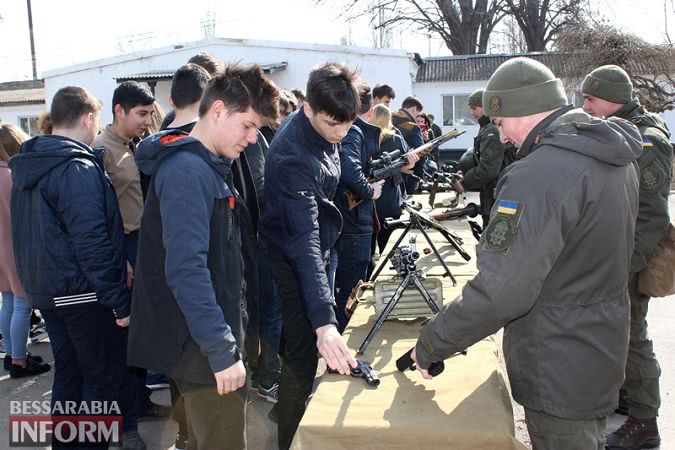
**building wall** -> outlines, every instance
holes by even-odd
[[[46,109],[45,104],[40,105],[30,105],[8,106],[0,106],[0,122],[12,124],[20,127],[19,117],[39,117]]]
[[[361,69],[362,75],[370,84],[388,83],[396,90],[398,105],[402,99],[411,94],[413,74],[407,53],[401,50],[381,49],[357,49],[349,47],[257,41],[216,39],[199,44],[191,44],[182,48],[169,48],[141,53],[136,58],[126,61],[124,57],[111,58],[62,69],[45,72],[45,93],[48,105],[57,89],[69,85],[78,85],[86,88],[104,102],[101,123],[109,123],[112,118],[110,99],[117,84],[114,78],[155,70],[174,70],[184,63],[193,55],[202,51],[210,52],[227,62],[258,63],[262,64],[286,61],[288,65],[285,70],[271,74],[270,78],[282,88],[305,88],[308,74],[315,65],[325,61],[336,61]],[[166,110],[170,109],[168,104],[169,82],[159,82],[156,89],[156,96],[161,106]]]

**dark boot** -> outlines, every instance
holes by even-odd
[[[628,399],[628,395],[626,390],[622,389],[620,389],[619,394],[619,403],[617,408],[615,411],[616,414],[628,416],[628,404],[627,406]]]
[[[606,449],[609,450],[639,450],[643,448],[653,448],[660,445],[660,437],[658,431],[656,418],[645,419],[641,419],[629,416],[626,422],[616,431],[608,435]]]
[[[45,363],[40,363],[33,359],[27,357],[26,362],[26,368],[12,363],[10,367],[10,377],[14,379],[19,378],[30,376],[38,375],[46,372],[50,370],[50,365]]]

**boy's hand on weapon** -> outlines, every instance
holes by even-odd
[[[414,167],[416,163],[420,159],[418,155],[413,152],[408,152],[405,156],[408,162],[403,168],[403,169],[408,170],[412,170]]]
[[[420,373],[424,379],[432,379],[433,377],[429,374],[427,370],[420,368],[419,364],[417,363],[416,354],[416,349],[413,349],[412,353],[411,354],[411,358],[415,363],[417,369]]]
[[[337,371],[343,375],[350,375],[352,368],[357,368],[357,363],[350,350],[347,346],[343,338],[332,323],[316,329],[317,339],[317,349],[324,358],[331,369]]]
[[[246,370],[243,362],[240,360],[226,369],[219,372],[214,373],[217,386],[217,391],[219,395],[224,395],[235,391],[243,387],[246,381]]]
[[[376,200],[380,198],[382,193],[382,188],[385,180],[381,180],[374,183],[370,183],[370,185],[373,189],[373,195],[371,199]]]

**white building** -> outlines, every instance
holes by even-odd
[[[360,69],[363,77],[372,85],[385,82],[395,89],[398,101],[412,94],[412,86],[417,66],[416,59],[403,50],[363,48],[301,43],[216,38],[202,41],[150,50],[98,60],[44,72],[47,108],[56,90],[68,85],[83,86],[104,103],[101,119],[102,125],[111,122],[112,116],[110,101],[117,83],[126,80],[135,80],[148,84],[155,93],[156,98],[165,111],[169,111],[168,99],[173,72],[195,54],[201,52],[208,52],[227,62],[256,63],[261,65],[278,86],[289,89],[294,88],[305,89],[308,74],[314,66],[326,61],[335,61]]]
[[[6,123],[18,126],[29,135],[33,135],[37,134],[37,121],[39,117],[45,110],[45,101],[44,82],[41,80],[27,80],[25,81],[16,81],[0,83],[0,122]]]

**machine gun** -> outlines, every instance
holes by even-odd
[[[371,161],[372,173],[368,180],[369,184],[390,178],[396,178],[401,176],[401,171],[407,163],[407,159],[401,150],[397,150],[392,152],[382,154],[379,159]],[[430,153],[436,148],[448,141],[457,137],[466,132],[455,129],[440,136],[411,151],[421,158]],[[349,210],[353,209],[363,201],[350,191],[346,191],[345,194],[347,198],[347,206]]]

